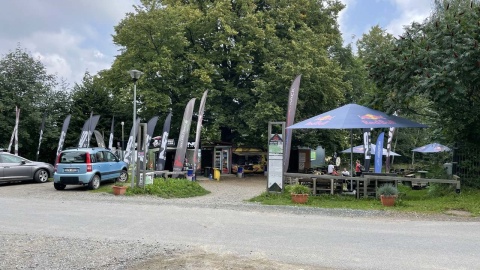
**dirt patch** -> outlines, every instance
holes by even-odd
[[[285,264],[276,262],[262,258],[242,257],[236,256],[229,254],[218,254],[208,253],[201,251],[191,251],[191,252],[183,254],[158,255],[128,268],[130,270],[146,270],[167,269],[184,270],[223,269],[270,270],[293,270],[330,269],[328,268],[321,268],[302,265]]]
[[[456,216],[466,217],[470,217],[473,215],[469,212],[464,210],[449,210],[445,212],[446,214]]]

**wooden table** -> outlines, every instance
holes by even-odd
[[[287,177],[298,178],[300,182],[308,182],[312,183],[312,194],[316,196],[318,188],[317,190],[318,183],[328,183],[329,187],[325,189],[321,189],[324,191],[328,191],[332,196],[335,192],[335,187],[336,187],[335,183],[339,180],[355,180],[364,181],[364,179],[360,177],[337,176],[325,174],[322,175],[312,174],[290,173],[284,173],[284,176]]]
[[[308,182],[312,182],[313,188],[313,194],[317,194],[317,182],[323,181],[327,181],[330,183],[330,187],[327,191],[331,192],[329,193],[334,195],[334,181],[339,180],[356,181],[356,197],[360,199],[360,194],[362,193],[364,198],[368,198],[368,186],[371,180],[375,183],[374,187],[375,189],[373,193],[376,195],[376,190],[380,183],[390,182],[397,186],[399,182],[409,182],[432,183],[447,183],[456,185],[456,192],[459,193],[460,191],[460,178],[454,174],[453,179],[440,179],[418,178],[414,178],[397,176],[377,175],[371,174],[360,177],[335,176],[331,175],[318,175],[312,174],[290,173],[284,173],[284,177],[292,177],[302,179],[298,181]],[[363,185],[362,189],[360,189],[361,184]]]
[[[328,191],[329,191],[332,196],[334,193],[335,185],[334,187],[335,179],[328,179],[313,177],[310,178],[310,179],[313,184],[313,190],[312,194],[315,195],[317,195],[317,190],[318,192],[317,185],[318,187],[317,183],[320,182],[325,182],[329,183],[329,188],[327,189],[323,189],[321,190]]]

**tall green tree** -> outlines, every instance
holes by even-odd
[[[77,146],[80,138],[80,133],[84,124],[89,118],[91,113],[101,116],[95,129],[104,135],[104,139],[108,140],[110,131],[112,117],[116,116],[116,131],[120,130],[120,123],[125,117],[121,110],[117,111],[117,107],[121,108],[120,103],[114,94],[113,90],[104,86],[97,76],[93,76],[89,72],[85,72],[82,82],[74,84],[71,94],[71,102],[70,111],[72,115],[70,127],[69,128],[72,132],[67,132],[66,146]],[[97,146],[94,135],[91,145]],[[117,138],[119,138],[119,134],[117,131]]]
[[[266,0],[213,1],[143,0],[134,13],[128,14],[115,28],[114,43],[120,47],[120,53],[111,69],[103,71],[100,76],[108,86],[131,99],[131,82],[126,73],[129,69],[137,69],[146,73],[138,82],[138,99],[142,109],[138,114],[142,117],[167,111],[171,105],[174,113],[172,132],[177,132],[184,108],[190,98],[197,98],[197,106],[204,90],[209,89],[202,141],[222,139],[218,130],[228,130],[232,135],[232,143],[263,147],[267,141],[266,133],[268,121],[285,121],[289,87],[296,75],[302,74],[302,79],[297,110],[297,120],[310,117],[343,104],[345,97],[344,92],[352,87],[344,81],[344,72],[339,64],[329,53],[328,49],[342,41],[336,18],[343,7],[339,1],[329,0],[320,1],[314,0],[289,1],[285,0]],[[297,139],[301,142],[313,145],[324,139],[299,132]]]
[[[353,53],[352,45],[350,44],[344,47],[340,44],[337,44],[330,49],[333,58],[338,62],[345,73],[344,74],[343,80],[350,85],[348,89],[345,89],[344,93],[345,103],[355,103],[359,104],[363,103],[365,99],[364,97],[370,95],[374,92],[376,87],[373,81],[369,78],[369,74],[363,62],[362,58]]]
[[[432,15],[422,23],[415,22],[405,28],[404,34],[398,37],[391,49],[380,52],[376,58],[369,61],[370,73],[378,85],[383,89],[389,89],[389,101],[387,107],[425,114],[438,137],[450,142],[468,142],[476,144],[480,128],[480,114],[478,108],[480,97],[478,89],[478,84],[480,69],[480,52],[478,44],[480,39],[480,34],[478,24],[480,20],[480,1],[447,0],[449,1],[436,1]],[[422,107],[418,106],[420,100]]]
[[[368,33],[363,34],[361,38],[357,42],[358,56],[367,69],[370,70],[371,65],[381,65],[379,58],[379,56],[394,49],[394,37],[379,26],[377,25],[370,29]],[[365,91],[363,97],[363,102],[369,106],[376,109],[383,110],[387,108],[391,110],[386,104],[391,104],[392,102],[387,101],[391,89],[387,87],[384,88],[375,86],[375,87],[366,89],[370,91]]]
[[[33,160],[36,158],[40,127],[43,115],[47,115],[46,127],[45,127],[41,153],[42,160],[51,162],[54,158],[52,149],[56,148],[58,137],[60,130],[56,130],[58,126],[59,119],[63,117],[68,109],[68,95],[62,85],[58,85],[56,77],[47,73],[45,67],[39,60],[35,59],[24,50],[19,47],[5,55],[0,61],[0,128],[3,132],[0,135],[1,148],[7,148],[15,123],[15,105],[21,109],[18,134],[19,138],[19,154]]]

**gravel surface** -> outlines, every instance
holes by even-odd
[[[147,244],[136,241],[115,241],[111,239],[92,239],[87,236],[81,238],[55,237],[51,236],[25,233],[21,234],[13,234],[2,231],[2,224],[0,219],[0,269],[163,269],[310,269],[309,266],[283,264],[266,260],[262,258],[244,258],[230,254],[210,253],[197,247],[181,246],[170,246],[163,244]],[[314,215],[337,216],[356,218],[377,218],[411,220],[421,219],[445,221],[479,221],[479,219],[450,215],[427,215],[411,213],[407,214],[390,211],[370,211],[343,209],[323,209],[307,207],[285,206],[265,206],[244,201],[260,194],[266,190],[267,181],[265,176],[257,176],[240,179],[233,177],[223,177],[220,182],[199,178],[199,183],[212,193],[201,197],[178,199],[166,199],[148,196],[129,197],[123,196],[114,196],[110,194],[85,192],[84,188],[68,188],[63,192],[54,191],[52,183],[38,184],[0,184],[0,197],[13,199],[26,197],[58,201],[69,200],[94,200],[106,203],[145,204],[170,204],[182,207],[189,207],[193,205],[197,207],[229,209],[244,211],[291,213],[302,215]]]

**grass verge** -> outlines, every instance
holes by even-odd
[[[440,185],[433,185],[426,189],[414,190],[406,186],[399,185],[400,195],[394,207],[383,207],[379,199],[373,198],[363,198],[357,199],[352,195],[331,195],[327,194],[316,196],[309,196],[308,202],[304,205],[307,207],[334,208],[343,208],[365,210],[386,210],[432,214],[448,214],[448,212],[453,210],[457,211],[468,212],[472,217],[476,217],[480,216],[480,202],[478,199],[480,196],[480,191],[475,189],[463,189],[459,195],[455,191],[448,187]],[[291,202],[290,193],[275,194],[266,192],[249,200],[251,202],[257,202],[267,205],[291,205],[302,206]]]
[[[129,196],[140,195],[149,195],[156,196],[164,198],[185,198],[189,197],[202,196],[210,193],[210,191],[206,190],[196,182],[193,182],[186,179],[172,179],[156,178],[153,180],[153,184],[147,185],[146,184],[145,188],[135,187],[133,189],[130,187],[131,183],[129,182],[124,183],[116,182],[115,185],[120,185],[129,186],[125,194],[125,195]],[[109,184],[102,184],[99,189],[91,192],[103,192],[113,194],[112,189],[113,183]]]

